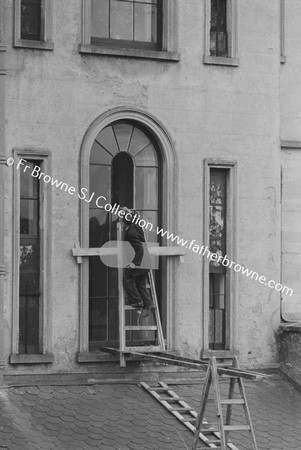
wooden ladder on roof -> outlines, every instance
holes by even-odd
[[[203,390],[201,398],[200,409],[198,413],[186,402],[184,398],[179,397],[166,383],[161,382],[156,386],[149,386],[145,381],[139,384],[174,416],[194,434],[194,439],[192,445],[192,450],[205,450],[209,449],[232,450],[239,450],[235,444],[229,441],[229,433],[243,431],[248,431],[251,439],[254,450],[258,450],[253,427],[247,402],[243,379],[253,380],[269,378],[269,375],[242,369],[239,368],[237,358],[232,358],[232,366],[227,363],[217,364],[215,357],[211,357],[209,362],[202,360],[195,360],[167,353],[163,354],[145,354],[146,357],[160,361],[166,364],[173,364],[192,368],[207,369]],[[232,408],[239,406],[243,407],[246,424],[231,424]],[[206,420],[204,416],[207,404],[212,400],[214,401],[217,423],[212,424],[213,414],[210,410],[210,420]],[[230,381],[228,395],[227,399],[221,397],[220,383],[223,380]],[[213,388],[214,394],[214,398],[208,399],[211,386]],[[236,381],[240,390],[235,393]]]
[[[205,450],[209,448],[218,448],[222,450],[227,450],[227,448],[233,448],[231,443],[228,442],[229,433],[233,432],[248,431],[254,450],[258,450],[254,430],[252,423],[245,390],[243,382],[244,374],[244,370],[235,374],[235,369],[239,370],[237,357],[233,358],[233,362],[232,366],[234,370],[233,374],[228,374],[220,372],[215,357],[211,357],[209,362],[202,394],[200,409],[195,422],[195,435],[192,447],[192,450]],[[217,419],[217,424],[209,424],[204,417],[210,391],[213,387],[215,408]],[[231,424],[232,410],[236,406],[242,406],[246,422],[245,424]],[[206,442],[207,447],[199,446],[199,436],[209,434],[218,434],[220,441],[215,440]],[[221,379],[229,379],[229,389],[227,398],[221,398],[220,383]],[[235,386],[237,382],[239,390],[238,395],[235,395]],[[224,405],[225,411],[223,409]]]
[[[160,352],[165,351],[165,344],[161,322],[158,306],[158,302],[155,287],[152,271],[150,271],[148,275],[150,291],[153,304],[155,308],[153,312],[155,323],[154,325],[140,325],[140,323],[133,325],[126,324],[126,311],[133,310],[137,311],[137,309],[125,304],[123,284],[123,272],[122,263],[123,259],[122,254],[122,228],[120,222],[117,225],[117,244],[118,266],[118,280],[119,302],[119,338],[120,344],[119,348],[120,364],[121,367],[126,367],[126,362],[125,355],[134,352],[140,352],[144,353],[149,352]],[[152,331],[156,332],[156,345],[138,346],[126,346],[126,334],[130,331]]]

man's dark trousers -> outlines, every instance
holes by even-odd
[[[146,286],[148,279],[148,271],[143,269],[136,269],[126,268],[124,271],[123,285],[128,298],[129,304],[135,304],[143,302],[143,306],[146,307],[152,305],[152,302],[150,296],[149,290]]]

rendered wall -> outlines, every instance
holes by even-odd
[[[55,46],[54,51],[12,49],[13,18],[12,1],[7,4],[7,31],[8,41],[6,93],[6,151],[9,156],[14,148],[51,151],[52,155],[52,174],[72,186],[79,185],[79,156],[82,140],[91,123],[101,114],[112,108],[123,106],[146,109],[162,122],[173,138],[178,159],[177,206],[178,223],[171,232],[177,232],[187,239],[195,239],[201,246],[203,238],[203,158],[220,158],[231,161],[236,160],[238,169],[237,208],[237,262],[278,283],[280,276],[280,233],[279,72],[279,2],[239,0],[239,67],[210,66],[202,63],[204,32],[203,3],[198,0],[179,2],[179,51],[182,57],[179,63],[78,54],[81,32],[81,9],[80,0],[54,1],[53,33]],[[52,367],[7,367],[8,372],[89,371],[89,366],[76,366],[75,355],[78,350],[78,266],[70,251],[79,236],[79,204],[76,197],[52,190],[52,251],[50,256],[52,275],[52,337],[55,362]],[[274,364],[277,358],[274,334],[280,322],[280,293],[238,274],[235,325],[235,347],[239,350],[242,363],[258,367]],[[199,356],[202,346],[202,257],[189,252],[179,267],[175,308],[175,347],[183,353]],[[11,351],[12,295],[11,271],[5,286],[5,348],[6,362]],[[11,230],[13,207],[12,202],[13,168],[6,168],[6,230]],[[11,268],[12,254],[12,237],[8,231],[5,244],[6,264]]]

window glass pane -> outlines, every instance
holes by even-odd
[[[157,6],[149,4],[135,3],[134,8],[134,41],[153,42],[157,42]]]
[[[89,308],[89,341],[107,341],[107,299],[90,299]]]
[[[107,267],[104,265],[98,256],[89,257],[89,297],[107,297],[108,293],[107,294],[108,286]]]
[[[158,165],[156,152],[153,146],[151,144],[139,153],[137,155],[135,158],[135,164],[138,166],[156,166]]]
[[[226,30],[226,25],[227,19],[226,10],[227,12],[226,4],[226,0],[219,0],[218,5],[218,16],[217,18],[219,26],[219,30],[227,31]]]
[[[158,224],[158,211],[144,211],[138,210],[139,215],[147,222],[152,224],[153,226],[152,230],[148,229],[144,229],[146,236],[147,242],[159,242],[160,237],[158,236],[156,232]]]
[[[110,165],[112,160],[112,155],[105,150],[97,141],[94,141],[91,151],[90,158],[90,164],[106,164]]]
[[[20,199],[20,233],[21,235],[25,234],[30,235],[38,235],[38,200]]]
[[[108,313],[109,317],[108,320],[109,320],[108,324],[109,332],[109,340],[110,342],[114,341],[118,341],[119,337],[119,324],[118,303],[118,299],[109,299],[109,309]],[[117,273],[117,269],[115,272]]]
[[[89,232],[89,246],[95,248],[100,248],[106,242],[110,240],[109,230],[110,226],[109,222],[110,220],[109,213],[99,208],[97,209],[90,209]],[[108,282],[107,269],[98,256],[89,257],[89,297],[107,297]]]
[[[142,131],[138,128],[134,128],[134,130],[129,148],[129,152],[134,156],[135,155],[141,150],[150,144],[150,141],[147,135]]]
[[[158,169],[154,167],[149,168],[147,167],[137,167],[135,172],[136,176],[135,184],[136,206],[137,209],[158,209],[158,198],[157,194],[158,190]]]
[[[219,255],[226,255],[226,183],[227,171],[220,169],[214,170],[213,168],[210,172],[210,250]],[[211,261],[209,266],[218,266],[222,267],[221,262]]]
[[[132,125],[122,123],[118,123],[113,126],[120,152],[121,151],[127,151],[128,149],[129,144],[133,129]]]
[[[219,349],[225,349],[225,274],[213,273],[215,274],[210,274],[210,290],[209,294],[210,302],[210,308],[209,331],[209,348],[218,350]]]
[[[113,130],[111,126],[108,126],[99,133],[96,139],[107,151],[113,155],[115,155],[119,150],[117,144],[116,139],[114,135]]]
[[[26,161],[23,166],[20,166],[20,171],[22,172],[22,176],[20,178],[20,186],[21,198],[37,198],[38,196],[38,186],[39,180],[35,177],[31,176],[32,171],[35,165],[33,162],[30,162]],[[30,166],[30,168],[25,168],[26,165]],[[23,170],[26,169],[25,171]]]
[[[210,55],[212,56],[216,56],[217,52],[216,41],[216,31],[211,31],[210,34]]]
[[[35,354],[39,353],[39,296],[28,295],[24,296],[20,296],[19,305],[19,354]]]
[[[27,293],[38,294],[40,290],[39,270],[40,262],[40,257],[39,244],[36,239],[22,239],[19,250],[20,252],[20,295],[23,295]]]
[[[226,56],[227,52],[226,34],[223,32],[219,32],[218,35],[218,56]]]
[[[111,0],[110,15],[110,38],[112,39],[133,40],[133,3],[128,1]]]
[[[215,27],[216,29],[217,23],[217,1],[219,0],[211,0],[211,28]]]
[[[102,199],[98,200],[99,205],[103,205],[106,203],[110,202],[110,184],[111,168],[110,166],[94,165],[90,165],[90,190],[88,195],[85,191],[87,197],[92,195],[94,192],[94,196],[90,203],[90,208],[97,208],[96,200],[100,196],[106,197],[106,200]]]
[[[113,162],[113,170],[112,193],[112,203],[114,203],[131,208],[133,207],[133,187],[134,169],[133,162],[131,157],[128,153],[122,152],[115,156]]]
[[[93,37],[102,38],[109,38],[109,0],[91,0],[91,35],[93,39]]]
[[[118,298],[118,273],[117,269],[113,268],[108,268],[109,278],[109,297],[110,299],[115,297]]]
[[[21,39],[34,40],[41,40],[41,0],[21,0]]]
[[[106,242],[110,240],[110,214],[112,213],[107,212],[102,209],[96,208],[98,209],[90,209],[89,230],[90,234],[89,245],[91,247],[100,247]]]

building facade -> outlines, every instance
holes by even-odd
[[[251,367],[271,367],[278,363],[276,337],[281,320],[300,320],[300,281],[298,275],[301,263],[299,178],[301,137],[300,116],[300,81],[294,77],[301,57],[297,48],[301,10],[298,1],[242,0],[65,0],[0,0],[0,125],[1,131],[0,172],[1,213],[0,265],[2,364],[6,375],[75,372],[106,371],[112,358],[101,351],[102,346],[118,346],[118,305],[117,272],[102,263],[97,256],[74,257],[72,251],[77,245],[83,249],[98,248],[116,237],[116,217],[107,205],[123,205],[137,209],[144,220],[149,224],[148,239],[164,246],[182,246],[185,250],[184,262],[174,255],[162,258],[155,276],[164,333],[168,349],[194,357],[239,355],[241,362]],[[151,341],[155,336],[136,332],[127,337],[132,342]],[[255,275],[243,273],[246,269],[255,271]],[[217,256],[210,259],[208,249]]]

